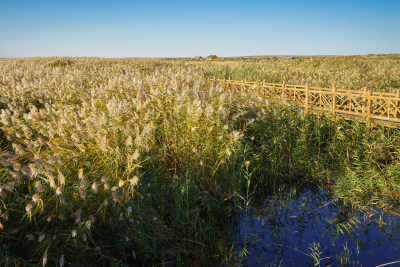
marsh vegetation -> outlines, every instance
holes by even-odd
[[[268,197],[279,194],[282,186],[291,190],[318,186],[328,188],[333,199],[346,203],[348,209],[366,211],[373,207],[396,213],[399,204],[400,174],[400,130],[383,126],[370,130],[362,123],[342,120],[334,122],[329,116],[308,113],[290,106],[282,99],[265,99],[254,93],[258,88],[249,88],[241,93],[226,91],[222,86],[206,83],[209,77],[278,81],[283,80],[294,83],[308,82],[324,87],[334,83],[354,90],[366,86],[382,91],[396,89],[400,81],[400,58],[395,56],[372,57],[326,58],[308,58],[286,61],[267,59],[254,62],[243,61],[192,62],[184,60],[74,58],[0,59],[0,247],[0,265],[67,265],[84,266],[181,265],[240,264],[245,262],[247,256],[235,248],[232,238],[243,214]]]

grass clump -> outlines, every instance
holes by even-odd
[[[69,59],[65,59],[59,58],[61,59],[57,59],[47,64],[47,66],[52,67],[66,67],[71,65],[74,64],[74,61]]]

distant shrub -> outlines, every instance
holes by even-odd
[[[58,59],[48,64],[49,67],[66,67],[71,65],[75,62],[69,59]]]

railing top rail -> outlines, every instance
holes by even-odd
[[[400,98],[398,97],[390,97],[386,96],[372,95],[371,98],[374,99],[386,100],[395,101],[400,101]]]

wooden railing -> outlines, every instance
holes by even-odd
[[[332,88],[312,87],[307,83],[304,85],[292,85],[284,83],[249,82],[245,79],[240,81],[228,79],[208,79],[209,82],[217,83],[230,90],[238,89],[250,89],[255,90],[264,97],[281,96],[293,104],[301,107],[307,110],[314,110],[331,113],[336,120],[337,116],[349,119],[360,120],[365,121],[369,124],[373,123],[382,124],[388,124],[400,127],[400,89],[395,93],[374,92],[365,88],[361,91],[344,89],[340,89],[333,85]]]

